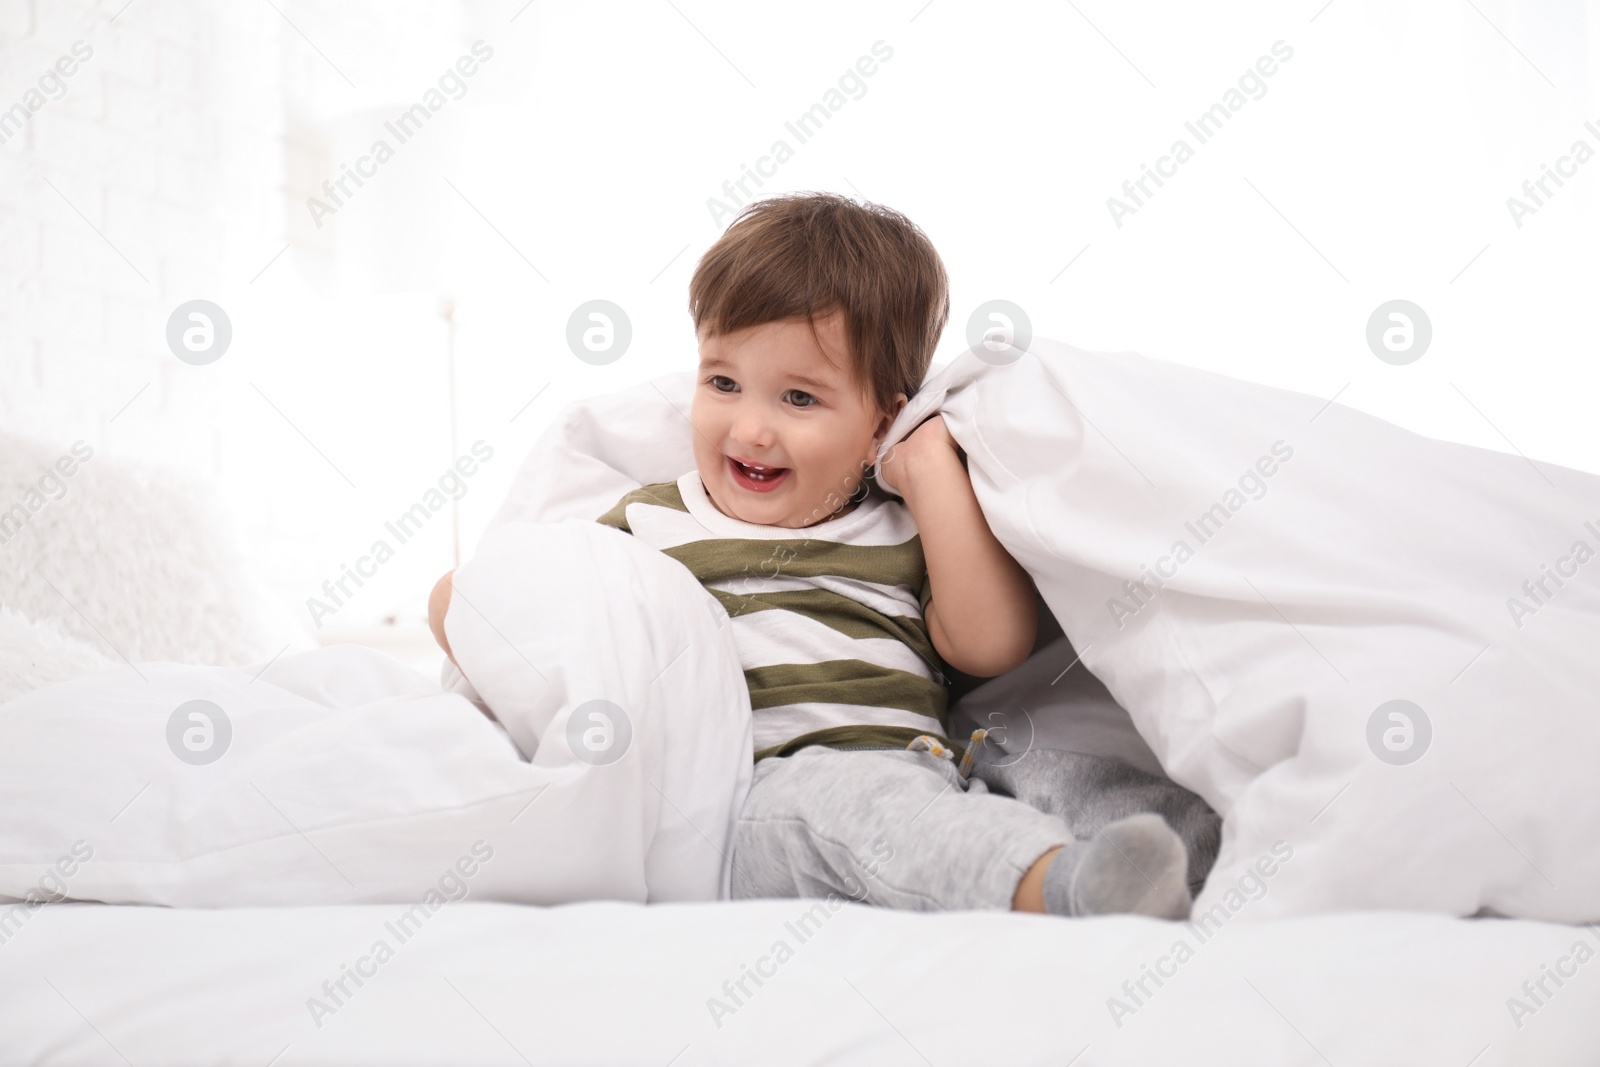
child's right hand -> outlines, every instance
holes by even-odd
[[[936,412],[918,423],[909,434],[891,447],[879,464],[880,470],[903,500],[907,495],[903,491],[911,479],[911,469],[921,464],[926,457],[946,452],[954,453],[959,459],[963,454],[940,413]]]

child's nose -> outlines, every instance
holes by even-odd
[[[752,451],[768,449],[773,444],[775,435],[769,422],[764,415],[753,413],[747,415],[742,413],[736,420],[730,435],[740,446]]]

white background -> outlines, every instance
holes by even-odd
[[[406,2],[0,0],[0,110],[24,101],[45,70],[81,39],[95,54],[0,147],[0,426],[66,445],[82,437],[103,457],[163,463],[216,479],[255,561],[283,601],[310,622],[304,607],[480,438],[496,450],[452,513],[442,513],[318,632],[319,639],[387,642],[420,663],[436,663],[422,629],[427,591],[460,551],[468,555],[531,444],[566,403],[689,366],[696,355],[685,292],[696,261],[729,221],[708,203],[734,181],[782,138],[795,153],[753,195],[805,189],[837,191],[902,210],[933,238],[952,278],[952,313],[936,362],[960,353],[973,309],[997,297],[1025,308],[1035,333],[1092,349],[1134,351],[1347,403],[1425,434],[1600,472],[1594,308],[1598,158],[1583,166],[1518,228],[1506,202],[1581,139],[1600,152],[1596,4],[1570,0],[1188,4],[932,2],[771,5],[685,0],[616,3]],[[316,225],[305,202],[367,147],[480,39],[494,55],[335,215]],[[222,305],[234,327],[230,350],[209,366],[183,364],[165,346],[167,316],[197,296]],[[1378,304],[1401,297],[1422,306],[1433,323],[1431,348],[1409,366],[1382,363],[1366,345],[1366,321]],[[634,338],[621,359],[592,367],[567,348],[566,322],[577,305],[599,297],[626,310]],[[1280,40],[1294,52],[1213,139],[1201,145],[1183,126],[1217,103]],[[1119,228],[1106,204],[1182,136],[1196,154]],[[784,126],[826,97],[879,40],[892,52],[805,144]],[[455,304],[455,451],[442,298]]]

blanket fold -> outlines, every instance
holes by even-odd
[[[750,708],[725,614],[678,563],[597,523],[506,525],[460,571],[446,626],[456,655],[500,719],[492,722],[468,700],[374,649],[336,645],[241,668],[154,663],[115,667],[27,694],[0,707],[0,896],[33,904],[60,898],[197,907],[403,902],[431,911],[461,898],[547,904],[598,899],[637,901],[715,900],[727,893],[726,843],[750,776]]]

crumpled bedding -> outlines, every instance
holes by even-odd
[[[1600,917],[1600,795],[1590,784],[1600,757],[1600,476],[1424,437],[1341,405],[1127,353],[1093,353],[1039,337],[1007,363],[968,352],[934,372],[889,432],[891,444],[937,410],[966,454],[975,493],[998,539],[1027,570],[1081,662],[1106,688],[1165,773],[1224,816],[1221,851],[1194,909],[1200,923],[1356,909],[1406,909],[1577,922]],[[593,520],[632,487],[676,477],[694,465],[687,421],[694,372],[686,370],[568,407],[535,447],[471,561],[460,569],[446,626],[462,670],[446,690],[373,651],[332,647],[241,670],[159,664],[112,668],[2,705],[0,891],[20,898],[61,880],[78,899],[199,905],[409,900],[470,868],[481,896],[518,901],[714,899],[726,890],[726,838],[749,778],[748,698],[725,617],[678,563]],[[214,763],[185,761],[172,739],[180,706],[201,698],[227,710],[232,747]],[[1038,736],[1063,736],[1049,718],[1074,714],[1041,676],[1011,695],[1038,710]],[[625,721],[629,740],[614,763],[596,757],[616,744]]]
[[[1408,909],[1580,922],[1600,917],[1600,793],[1592,786],[1600,745],[1600,476],[1533,459],[1424,437],[1337,403],[1128,353],[1091,352],[1036,337],[1025,352],[997,355],[975,348],[932,375],[891,426],[884,450],[937,410],[964,451],[976,496],[997,538],[1028,571],[1087,669],[1103,681],[1173,780],[1201,795],[1224,819],[1222,847],[1194,914],[1228,917],[1260,891],[1251,918],[1355,909]]]
[[[1427,438],[1343,405],[1131,353],[1092,352],[1036,336],[1024,351],[970,350],[934,369],[891,427],[879,456],[937,411],[964,452],[976,497],[997,538],[1027,571],[1070,644],[1054,673],[1023,666],[985,686],[1027,712],[1024,736],[1054,747],[1135,758],[1146,747],[1168,778],[1202,797],[1224,820],[1220,853],[1194,912],[1217,919],[1389,908],[1578,922],[1600,917],[1600,791],[1590,785],[1600,752],[1600,510],[1600,476],[1518,456]],[[696,375],[688,368],[568,407],[538,442],[492,522],[596,516],[637,485],[674,478],[694,465],[688,420]],[[1104,737],[1089,737],[1083,700],[1060,698],[1062,672],[1089,670],[1114,703],[1090,700]]]
[[[465,697],[370,648],[335,645],[237,669],[154,662],[119,666],[32,692],[0,706],[0,895],[29,907],[54,898],[193,907],[401,902],[433,910],[454,898],[548,904],[597,899],[641,902],[714,900],[726,892],[726,841],[750,776],[749,698],[732,647],[726,614],[680,565],[618,531],[591,522],[502,526],[460,571],[447,626],[455,654],[497,710],[498,724]]]

